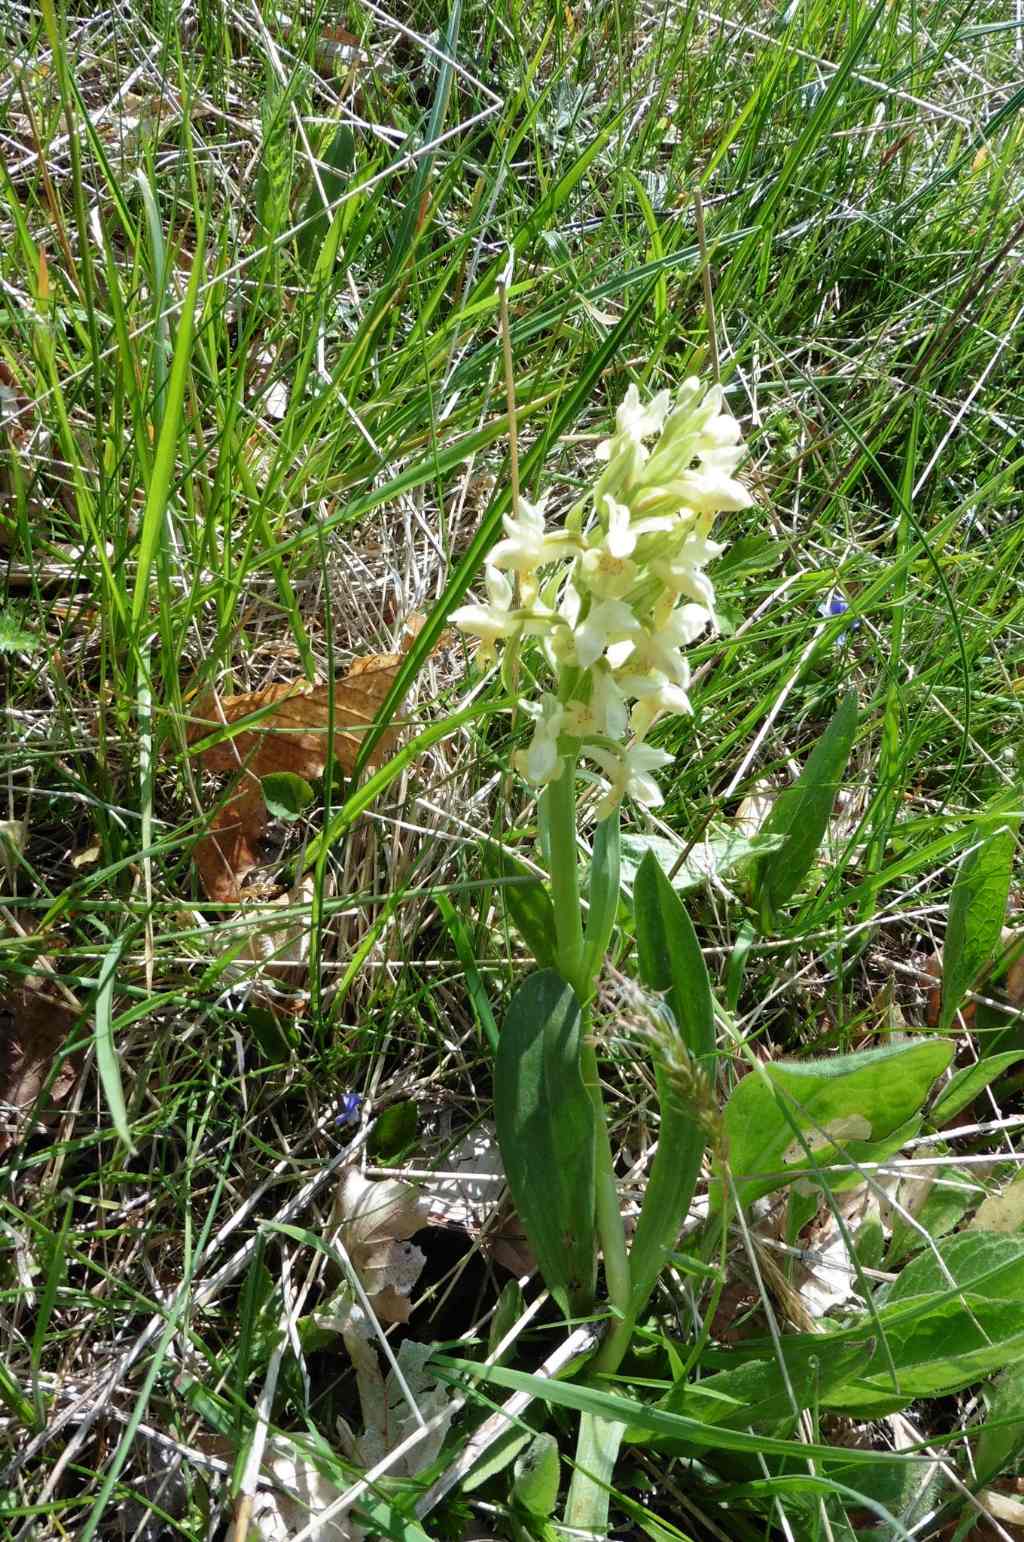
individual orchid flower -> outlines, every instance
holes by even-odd
[[[511,581],[495,568],[486,566],[484,576],[488,604],[471,603],[454,611],[451,616],[452,623],[462,631],[481,640],[480,658],[483,663],[494,659],[497,641],[515,636],[520,624],[513,608],[514,592]]]
[[[663,391],[646,404],[641,403],[636,385],[631,385],[616,413],[616,433],[597,446],[596,459],[607,463],[594,492],[599,507],[604,493],[628,492],[638,480],[649,454],[644,440],[660,432],[670,405],[669,393]]]
[[[696,533],[686,538],[677,552],[671,557],[651,560],[650,569],[673,595],[683,595],[703,606],[713,618],[715,613],[715,592],[712,582],[704,570],[706,564],[719,556],[725,549],[723,545],[707,540]]]
[[[692,707],[688,694],[683,685],[652,672],[634,681],[632,693],[636,698],[629,717],[629,728],[638,740],[643,740],[656,720],[664,714],[692,715]]]
[[[689,667],[682,650],[698,638],[709,624],[710,615],[702,605],[688,603],[673,610],[664,625],[654,629],[645,629],[633,638],[633,648],[617,676],[619,686],[626,694],[638,695],[637,684],[653,673],[686,689],[689,682]]]
[[[565,707],[564,732],[571,737],[580,740],[596,737],[606,738],[616,741],[625,737],[629,721],[626,699],[608,665],[599,661],[590,672],[591,691],[589,701],[571,700]]]
[[[541,706],[534,709],[535,719],[534,732],[526,751],[517,751],[513,757],[513,764],[524,778],[535,785],[543,785],[558,778],[562,773],[564,762],[558,751],[558,739],[565,726],[566,710],[551,693],[545,693]]]
[[[650,773],[671,763],[675,757],[665,751],[642,742],[623,750],[612,750],[598,745],[586,745],[583,752],[587,758],[597,764],[608,780],[609,786],[597,810],[598,818],[605,818],[619,806],[624,796],[628,796],[647,807],[657,807],[664,801],[662,792]]]
[[[581,577],[589,591],[598,598],[621,599],[636,585],[638,574],[637,565],[628,557],[615,556],[606,542],[602,541],[584,551],[580,559]]]
[[[641,632],[641,624],[625,601],[614,599],[601,599],[592,605],[581,623],[575,627],[573,635],[576,663],[581,669],[588,670],[614,645],[629,641],[633,635]]]
[[[661,432],[669,411],[671,398],[667,389],[660,392],[646,404],[641,403],[638,387],[632,383],[616,412],[616,434],[599,444],[595,453],[598,460],[608,462],[623,444],[642,446],[643,440]]]
[[[606,495],[604,499],[607,521],[606,531],[604,539],[609,552],[615,557],[624,558],[632,556],[639,540],[644,534],[671,531],[675,522],[671,517],[663,516],[635,520],[629,507]]]
[[[519,497],[515,516],[505,515],[503,521],[506,538],[493,547],[488,557],[489,564],[499,570],[511,569],[519,575],[523,600],[527,602],[536,594],[536,585],[531,581],[538,568],[573,555],[577,548],[577,541],[561,532],[550,532],[546,529],[545,516],[546,494],[535,505]]]

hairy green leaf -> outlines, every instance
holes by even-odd
[[[817,1166],[878,1159],[908,1138],[907,1122],[919,1113],[934,1081],[948,1065],[954,1049],[949,1040],[935,1038],[889,1045],[819,1061],[760,1064],[736,1085],[725,1108],[725,1130],[729,1165],[742,1201],[746,1203]],[[721,1203],[721,1185],[711,1188],[714,1202]],[[836,1187],[837,1174],[829,1180]]]

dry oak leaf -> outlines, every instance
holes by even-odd
[[[337,1235],[363,1287],[378,1320],[389,1323],[408,1321],[411,1311],[410,1295],[426,1262],[425,1254],[407,1240],[429,1222],[417,1188],[398,1180],[369,1181],[354,1165],[343,1171],[336,1197]]]
[[[241,785],[216,813],[206,834],[196,844],[194,857],[207,898],[221,902],[240,902],[242,881],[260,863],[259,842],[269,824],[260,779],[272,773],[289,772],[309,780],[322,776],[327,762],[330,687],[294,682],[205,702],[189,732],[190,744],[208,736],[219,727],[241,725],[232,736],[200,752],[201,765],[210,772],[242,772]],[[366,731],[373,722],[390,689],[404,655],[399,653],[360,658],[333,688],[334,758],[347,775],[352,773]],[[375,766],[390,757],[397,745],[397,731],[391,728],[380,736],[368,763]]]
[[[21,987],[8,989],[0,998],[0,1153],[4,1152],[22,1136],[25,1116],[36,1102],[49,1077],[54,1061],[80,1015],[41,980],[31,977]],[[41,1119],[52,1114],[74,1085],[78,1074],[78,1064],[68,1057],[60,1066],[37,1113]]]

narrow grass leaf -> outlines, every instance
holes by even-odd
[[[445,893],[438,893],[435,900],[439,912],[453,942],[464,973],[466,991],[478,1025],[493,1053],[498,1049],[499,1031],[477,963],[477,956],[465,919]]]
[[[201,226],[196,237],[196,249],[184,302],[181,310],[159,436],[148,486],[140,533],[135,586],[132,604],[132,622],[138,628],[148,603],[150,573],[164,526],[164,519],[175,476],[176,453],[192,346],[195,312],[199,287],[205,265],[204,230]]]
[[[433,1366],[448,1368],[511,1390],[526,1393],[546,1403],[583,1412],[605,1420],[645,1429],[650,1433],[726,1451],[794,1457],[803,1465],[810,1456],[823,1462],[869,1464],[879,1461],[911,1465],[926,1459],[907,1454],[830,1446],[814,1442],[792,1441],[769,1435],[706,1425],[702,1420],[671,1413],[629,1397],[568,1381],[560,1381],[495,1365],[487,1365],[440,1355],[431,1362]]]
[[[119,1063],[113,1037],[112,1018],[113,994],[116,974],[124,944],[124,938],[117,938],[102,962],[95,1004],[95,1049],[98,1074],[105,1101],[118,1137],[129,1152],[134,1154],[134,1148],[129,1129]]]

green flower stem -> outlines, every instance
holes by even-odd
[[[627,1313],[630,1301],[630,1274],[616,1186],[610,1140],[601,1090],[595,1049],[587,1034],[588,1007],[595,981],[584,965],[584,942],[580,901],[576,828],[575,757],[566,757],[560,778],[548,784],[545,793],[548,832],[551,890],[554,911],[559,970],[576,992],[583,1018],[582,1076],[595,1106],[597,1133],[595,1158],[596,1224],[604,1259],[608,1297],[617,1314]]]
[[[590,991],[590,982],[583,979],[584,944],[579,886],[576,828],[575,781],[575,757],[566,757],[561,775],[546,787],[544,795],[547,816],[551,891],[555,918],[556,942],[560,972],[576,992],[581,1010],[585,1010]]]
[[[595,1188],[596,1224],[604,1258],[606,1287],[610,1303],[618,1314],[628,1314],[631,1289],[630,1272],[615,1176],[608,1128],[600,1085],[596,1053],[591,1038],[584,1036],[581,1066],[584,1082],[595,1105],[597,1130],[595,1158]],[[587,1025],[585,1014],[583,1026],[585,1036]]]

